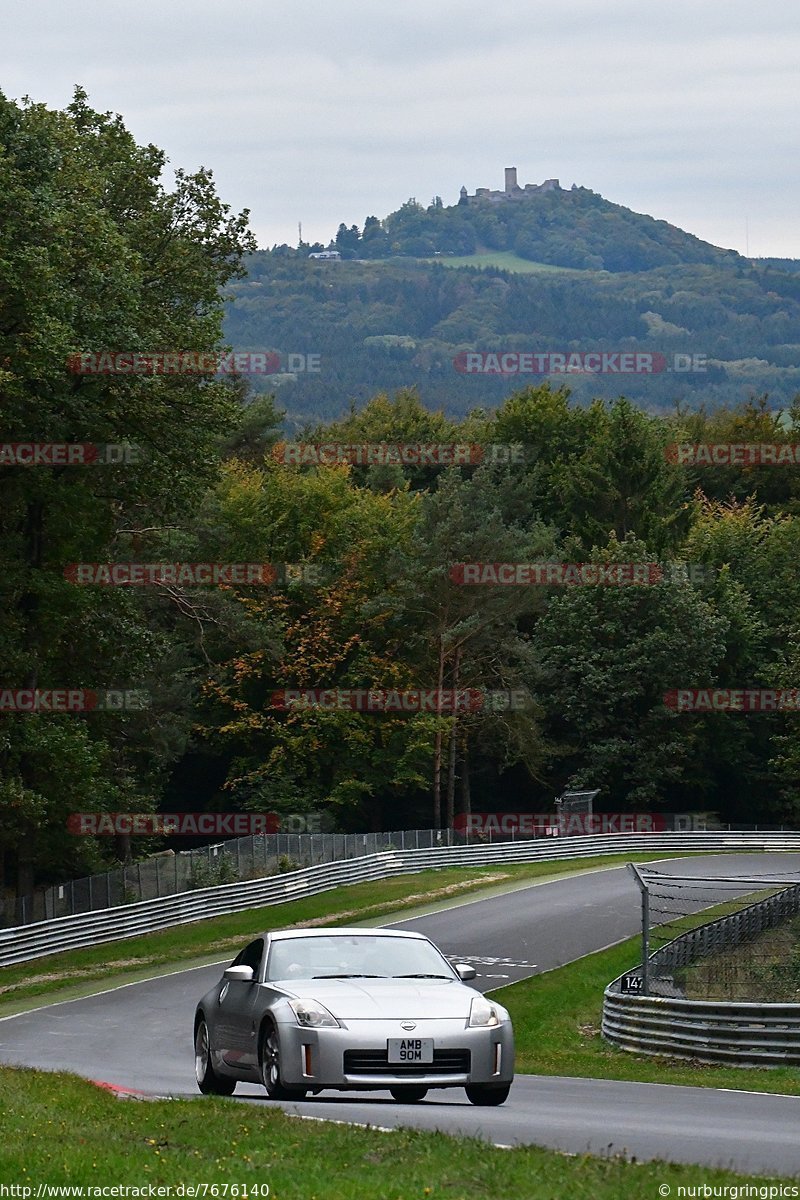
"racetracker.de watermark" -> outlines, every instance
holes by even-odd
[[[268,375],[282,373],[321,373],[321,354],[289,353],[283,357],[276,351],[205,352],[201,351],[103,351],[74,353],[67,358],[67,369],[74,374],[107,376],[150,375],[174,376],[187,375]]]
[[[236,837],[261,836],[283,832],[324,832],[333,827],[332,817],[325,813],[297,814],[208,812],[163,813],[84,812],[70,814],[67,821],[67,832],[77,836],[193,836]]]
[[[700,689],[674,689],[666,692],[663,699],[666,706],[680,713],[722,711],[757,713],[788,712],[800,712],[800,689],[710,688]]]
[[[10,442],[0,442],[0,466],[46,466],[51,467],[113,465],[130,465],[142,461],[142,447],[125,443]]]
[[[491,351],[462,351],[453,360],[453,369],[462,374],[495,375],[505,376],[530,375],[642,374],[651,375],[666,372],[705,372],[707,368],[707,355],[701,354],[673,353],[669,355],[655,351],[540,351],[495,350]]]
[[[670,463],[689,466],[800,466],[800,445],[788,443],[671,443],[665,449],[665,456]]]
[[[480,688],[450,689],[410,689],[404,690],[356,688],[350,689],[330,688],[326,689],[281,689],[272,692],[268,707],[281,710],[310,709],[341,710],[369,713],[432,713],[450,715],[461,712],[491,712],[520,711],[531,707],[532,699],[526,689],[485,690]]]
[[[452,466],[467,466],[484,464],[521,464],[527,461],[528,456],[523,445],[492,443],[353,443],[330,442],[326,443],[279,443],[273,448],[272,455],[277,462],[295,465],[349,465]]]
[[[160,585],[192,587],[215,586],[267,586],[295,583],[318,584],[323,581],[324,570],[318,565],[310,563],[244,563],[192,562],[161,563],[125,562],[121,563],[75,563],[65,566],[63,573],[65,579],[76,585],[93,586],[139,587]]]
[[[675,584],[682,583],[707,584],[717,577],[718,570],[709,564],[677,562],[649,563],[633,562],[611,563],[576,563],[545,560],[527,563],[493,563],[477,562],[452,564],[449,569],[450,581],[459,586],[653,586],[660,583]]]
[[[567,814],[502,812],[477,812],[456,815],[453,824],[454,829],[465,834],[492,835],[526,834],[532,836],[546,836],[555,832],[587,835],[600,833],[645,832],[667,831],[667,819],[661,814],[623,813],[571,813]]]
[[[149,707],[152,698],[148,692],[137,689],[107,689],[59,688],[47,689],[9,688],[0,686],[0,713],[62,713],[77,714],[104,711],[109,712],[140,711]]]

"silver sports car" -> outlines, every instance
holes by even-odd
[[[381,929],[340,928],[267,932],[246,946],[197,1006],[194,1027],[197,1084],[202,1092],[231,1095],[238,1081],[262,1083],[270,1099],[299,1099],[322,1090],[388,1090],[397,1101],[421,1101],[430,1088],[463,1087],[473,1105],[499,1105],[507,1098],[513,1077],[514,1039],[508,1011],[461,981],[475,978],[474,968],[462,963],[453,967],[431,941],[421,934]]]

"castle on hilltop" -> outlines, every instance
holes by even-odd
[[[495,203],[518,200],[532,194],[549,192],[560,190],[560,184],[558,179],[547,179],[541,184],[527,184],[522,187],[517,182],[517,167],[506,167],[505,172],[505,185],[504,190],[494,190],[486,188],[478,188],[473,196],[468,195],[466,187],[461,186],[459,204],[466,204],[474,200],[482,201],[486,200]]]

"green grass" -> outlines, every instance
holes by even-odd
[[[520,257],[512,251],[498,251],[481,252],[468,256],[459,256],[443,255],[421,261],[438,263],[451,267],[494,267],[517,273],[564,273],[585,275],[591,272],[530,261]]]
[[[40,958],[27,963],[0,968],[0,1017],[32,1007],[38,998],[65,999],[99,990],[97,985],[146,978],[175,969],[221,960],[235,952],[246,940],[263,930],[313,922],[336,925],[378,920],[394,912],[420,911],[420,906],[457,901],[461,896],[486,893],[582,870],[617,866],[634,859],[651,861],[671,856],[659,855],[621,855],[524,864],[500,864],[477,868],[461,867],[427,871],[344,887],[313,896],[175,927],[160,932]]]
[[[239,1184],[238,1197],[264,1196],[268,1185],[270,1200],[437,1200],[619,1200],[653,1200],[665,1183],[676,1198],[679,1186],[765,1184],[768,1180],[694,1166],[627,1163],[618,1159],[567,1156],[529,1146],[506,1151],[475,1140],[407,1130],[388,1133],[330,1123],[292,1119],[265,1101],[246,1105],[231,1100],[207,1099],[143,1102],[121,1101],[74,1076],[0,1067],[0,1182],[33,1187],[40,1183],[55,1185],[134,1186]]]
[[[800,998],[800,917],[763,932],[757,937],[739,946],[698,961],[674,973],[674,977],[684,989],[688,999],[696,1000],[751,1001],[771,1003],[797,1003]]]

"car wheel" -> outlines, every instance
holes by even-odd
[[[479,1106],[497,1106],[503,1104],[508,1097],[512,1085],[485,1085],[476,1084],[466,1086],[465,1090],[467,1097],[472,1104]]]
[[[307,1088],[289,1088],[284,1086],[281,1080],[280,1061],[280,1044],[278,1034],[274,1026],[269,1025],[262,1034],[259,1056],[259,1063],[262,1082],[269,1098],[276,1100],[301,1100],[306,1096]]]
[[[424,1099],[428,1091],[428,1087],[408,1085],[400,1085],[389,1089],[392,1096],[396,1101],[401,1102],[415,1103]]]
[[[236,1086],[236,1080],[218,1075],[213,1069],[211,1057],[209,1032],[205,1020],[199,1020],[195,1036],[195,1066],[196,1078],[199,1089],[203,1094],[226,1095],[232,1095]]]

